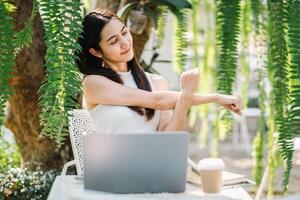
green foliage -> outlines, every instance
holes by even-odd
[[[12,144],[3,139],[3,135],[0,134],[0,174],[3,173],[12,167],[19,167],[20,165],[20,159],[21,161],[20,154],[18,148],[16,144]]]
[[[288,10],[288,19],[287,21],[288,29],[287,33],[288,37],[288,44],[290,56],[290,60],[289,77],[290,85],[289,83],[290,95],[290,99],[289,103],[290,107],[289,114],[289,124],[292,129],[291,131],[295,134],[300,135],[300,51],[299,53],[300,45],[299,39],[300,37],[300,2],[295,0],[289,1]]]
[[[239,24],[241,8],[240,7],[240,1],[238,0],[230,1],[232,0],[217,0],[217,25],[218,31],[217,29],[219,52],[219,57],[217,73],[217,90],[222,93],[228,94],[232,93],[233,84],[235,79],[237,64],[237,48],[239,32]]]
[[[187,8],[192,8],[191,3],[190,5],[189,1],[185,0],[154,0],[158,3],[162,5],[166,5],[170,8],[172,12],[176,10],[179,10]]]
[[[300,1],[294,1],[287,1],[287,10],[288,14],[287,21],[288,29],[287,33],[288,37],[288,43],[290,58],[289,72],[288,76],[289,80],[289,92],[290,92],[288,101],[289,105],[289,108],[287,112],[287,116],[285,119],[285,133],[283,133],[279,139],[280,139],[281,154],[285,161],[286,169],[284,175],[283,186],[284,184],[284,190],[287,191],[287,187],[289,183],[290,172],[292,168],[292,164],[294,139],[295,134],[300,134],[300,51],[299,53],[300,45],[299,41],[300,33]]]
[[[216,85],[214,84],[216,67],[217,63],[216,57],[217,41],[216,29],[210,13],[215,16],[216,8],[214,3],[209,0],[205,2],[205,9],[207,12],[207,21],[208,27],[205,38],[205,42],[203,60],[201,67],[202,69],[200,74],[206,74],[203,77],[203,82],[208,84],[202,84],[200,88],[201,89],[203,88],[203,93],[210,93],[216,90]],[[209,113],[214,112],[214,108],[208,107],[211,105],[207,104],[199,108],[201,109],[200,114],[201,119],[202,117],[203,122],[208,124],[201,127],[201,133],[204,135],[201,135],[201,142],[208,138],[208,134],[210,134],[208,127],[209,119]],[[217,146],[218,138],[212,138],[212,147]],[[214,137],[219,135],[214,134],[213,137]]]
[[[201,33],[199,30],[199,18],[200,2],[196,0],[192,0],[194,1],[191,1],[193,9],[191,11],[189,15],[190,15],[190,20],[191,25],[190,26],[190,30],[192,34],[192,38],[191,41],[190,41],[193,53],[192,60],[192,68],[199,68],[199,72],[201,70],[200,61],[199,50],[198,52],[199,46],[199,36]],[[201,113],[198,107],[191,107],[189,114],[189,120],[190,126],[194,126],[197,127],[196,124],[200,122],[196,120],[200,119],[199,118],[199,114]],[[199,136],[199,141],[201,146],[204,146],[207,140],[206,135],[208,129],[207,124],[203,120],[203,118],[201,118],[201,129],[203,129],[203,130]],[[198,132],[196,132],[195,135],[198,135]],[[206,52],[205,50],[204,55]],[[200,74],[202,74],[201,71]],[[207,129],[204,129],[206,127]],[[200,87],[198,90],[199,91]]]
[[[265,133],[260,130],[258,130],[256,135],[253,141],[253,155],[252,155],[254,159],[254,166],[252,171],[252,175],[256,184],[256,188],[257,187],[260,185],[264,170],[264,161],[263,163],[264,157],[264,151],[265,137]],[[264,122],[264,120],[262,116],[259,119],[259,129],[261,129],[262,125]]]
[[[0,127],[3,125],[5,112],[5,107],[9,97],[12,93],[11,86],[9,85],[9,81],[14,75],[15,70],[13,67],[15,64],[15,56],[14,51],[16,46],[14,38],[14,26],[13,19],[11,15],[15,8],[4,0],[0,1],[0,17],[1,21],[0,26],[0,79],[0,92],[1,90],[0,97]]]
[[[199,32],[198,27],[200,15],[199,12],[199,7],[200,5],[198,0],[193,0],[195,1],[192,1],[193,8],[191,12],[191,20],[192,22],[191,27],[193,35],[192,41],[193,55],[193,62],[192,67],[195,68],[199,68],[199,54],[198,50],[199,46]]]
[[[285,31],[284,18],[286,17],[284,12],[283,1],[268,1],[269,11],[269,47],[271,59],[271,63],[268,66],[269,72],[269,76],[272,77],[272,82],[274,90],[274,100],[276,109],[275,110],[275,119],[279,126],[282,120],[285,113],[284,107],[287,103],[286,101],[288,93],[288,80],[287,73],[288,75],[287,62],[287,48],[285,38]]]
[[[218,128],[215,130],[218,131],[218,137],[220,140],[224,140],[228,134],[232,129],[233,117],[231,113],[227,110],[223,108],[221,108],[218,113],[218,117],[217,120],[219,121],[218,124]]]
[[[278,160],[281,156],[278,156],[278,145],[277,147],[278,141],[278,135],[275,131],[274,114],[274,106],[272,101],[269,101],[269,106],[266,107],[266,113],[268,113],[267,123],[268,131],[267,136],[268,134],[268,161],[267,165],[268,169],[268,175],[267,173],[268,179],[268,190],[267,188],[268,194],[267,192],[268,197],[272,197],[274,192],[275,175],[275,171],[278,165]],[[267,95],[267,99],[270,99],[272,95],[273,95],[271,90]],[[268,58],[268,63],[270,62],[270,58]],[[268,51],[268,56],[270,56],[270,54]]]
[[[156,36],[157,37],[156,44],[156,48],[159,49],[162,47],[164,38],[165,38],[165,30],[167,18],[168,10],[169,9],[165,6],[158,6],[158,10],[159,14],[157,21]]]
[[[261,10],[261,0],[250,0],[251,4],[252,18],[252,22],[254,25],[254,29],[256,33],[258,33],[260,25],[259,16],[260,18]]]
[[[220,129],[221,126],[219,125],[220,121],[220,120],[217,119],[213,121],[214,125],[213,123],[214,128],[213,135],[211,143],[211,151],[210,153],[211,157],[217,157],[218,153],[219,141],[220,135],[219,137]]]
[[[241,22],[241,37],[242,49],[240,57],[241,75],[242,75],[241,80],[241,96],[244,107],[248,108],[248,100],[249,84],[251,76],[249,66],[249,37],[251,28],[250,15],[250,1],[248,0],[244,0],[240,2],[242,3],[241,7],[242,9]]]
[[[42,135],[47,136],[56,141],[57,145],[59,146],[64,142],[65,138],[68,134],[67,126],[68,120],[68,111],[79,106],[76,97],[81,91],[79,72],[76,66],[74,52],[81,50],[77,43],[77,39],[81,30],[81,25],[82,19],[80,6],[81,4],[79,0],[72,1],[70,0],[65,1],[39,0],[39,8],[45,31],[45,41],[47,48],[45,63],[47,75],[45,80],[39,91],[40,95],[39,102],[39,106],[43,109],[40,117],[42,128]]]
[[[254,165],[252,173],[257,187],[258,186],[260,185],[263,174],[264,168],[264,154],[265,146],[267,138],[266,125],[266,109],[267,105],[266,101],[267,95],[265,92],[265,81],[266,73],[263,68],[259,68],[261,69],[258,69],[258,79],[259,101],[259,106],[261,113],[258,122],[258,130],[253,142],[253,151]]]
[[[186,58],[187,57],[185,52],[187,48],[188,44],[186,36],[186,33],[188,28],[187,21],[187,17],[186,10],[179,10],[181,11],[177,11],[175,15],[176,16],[175,20],[173,45],[174,50],[175,70],[180,73],[184,71],[185,64]]]
[[[15,168],[11,168],[6,172],[0,175],[0,199],[5,199],[22,200],[26,199],[35,200],[41,200],[46,199],[50,191],[53,182],[58,174],[58,172],[53,170],[45,172],[40,170],[33,171],[29,171],[26,169]]]
[[[1,40],[0,47],[1,51],[0,52],[0,92],[1,90],[0,99],[0,126],[2,126],[4,121],[4,112],[6,104],[10,96],[13,92],[9,83],[12,78],[14,78],[16,72],[14,67],[16,55],[20,52],[22,48],[27,47],[31,44],[32,38],[32,22],[34,18],[37,11],[35,6],[32,12],[30,19],[25,23],[25,27],[18,32],[15,32],[14,19],[13,21],[12,14],[16,8],[5,0],[0,1],[0,16],[1,20],[0,29],[0,42]]]
[[[269,151],[268,152],[268,172],[267,177],[268,175],[268,180],[267,195],[269,199],[273,197],[274,195],[274,185],[276,181],[276,176],[275,178],[276,173],[275,173],[278,166],[278,157],[277,159],[278,153],[276,145],[278,141],[277,140],[278,137],[275,137],[271,139],[272,135],[270,131],[269,135],[269,136],[268,140],[272,142],[269,142],[268,147]]]
[[[240,0],[217,0],[217,11],[216,15],[217,19],[217,38],[219,50],[218,66],[217,71],[217,90],[221,93],[228,94],[232,93],[233,84],[236,77],[237,61],[237,50],[238,38],[240,30],[239,22],[240,18],[241,9],[240,4]],[[229,111],[222,108],[220,112],[219,117],[220,121],[218,123],[219,127],[215,129],[219,131],[218,135],[222,139],[224,139],[231,129],[232,125],[232,121],[233,117]]]
[[[269,45],[270,57],[272,58],[268,67],[269,73],[272,78],[271,80],[273,89],[272,95],[272,99],[274,107],[275,131],[279,134],[278,138],[279,150],[285,162],[286,167],[283,184],[284,184],[284,191],[288,190],[287,189],[290,172],[292,166],[293,144],[293,134],[289,125],[288,110],[289,85],[288,72],[288,62],[287,58],[288,54],[286,40],[285,36],[286,34],[286,30],[285,23],[287,20],[286,6],[283,1],[277,1],[269,0],[268,3],[269,29]]]
[[[254,164],[252,172],[253,180],[254,178],[257,187],[260,185],[264,170],[265,167],[264,162],[264,157],[265,147],[267,144],[267,133],[266,129],[267,125],[266,116],[267,109],[271,108],[269,107],[267,100],[267,94],[265,90],[266,86],[267,76],[267,72],[265,66],[262,66],[258,63],[264,63],[266,59],[266,54],[260,50],[266,45],[262,40],[262,37],[265,37],[266,33],[265,28],[261,22],[261,5],[260,1],[251,0],[251,9],[253,29],[255,31],[254,36],[255,40],[256,56],[258,60],[257,62],[258,86],[258,90],[259,94],[258,99],[259,108],[261,113],[258,122],[258,127],[256,135],[253,141],[253,147],[252,156],[254,160]],[[275,171],[272,168],[270,171],[271,172]],[[270,176],[273,177],[273,175]]]
[[[216,62],[215,56],[216,48],[216,42],[215,24],[212,18],[215,13],[215,6],[214,2],[208,0],[201,2],[195,0],[191,0],[193,8],[191,15],[191,31],[193,34],[192,42],[193,54],[192,67],[199,68],[201,79],[200,84],[198,88],[198,92],[203,93],[210,93],[215,90],[214,78],[214,74]],[[200,136],[198,136],[200,148],[204,148],[208,142],[208,136],[210,133],[210,123],[209,119],[213,109],[210,104],[205,104],[201,106],[193,107],[192,108],[189,116],[191,125],[192,127],[196,121],[196,120],[200,119],[201,123],[200,131],[195,133]],[[203,44],[204,52],[201,56],[201,51],[199,51],[199,45]],[[199,23],[203,21],[206,27],[199,27]],[[202,18],[199,18],[201,10],[205,11],[201,13]],[[216,137],[216,140],[209,140],[218,142],[218,137]],[[203,43],[201,39],[199,38],[203,38]],[[216,149],[212,150],[216,152]]]
[[[15,51],[18,53],[20,52],[22,48],[27,47],[32,43],[32,34],[33,36],[32,29],[32,24],[35,17],[38,12],[36,3],[34,0],[34,3],[31,15],[29,19],[25,23],[25,24],[24,28],[20,30],[20,31],[15,34],[15,38],[16,46],[17,47]]]

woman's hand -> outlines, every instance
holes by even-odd
[[[184,126],[187,117],[188,111],[192,105],[195,91],[196,91],[198,84],[199,75],[198,70],[189,70],[182,73],[180,79],[181,88],[181,92],[177,99],[175,107],[172,118],[171,119],[168,124],[164,130],[165,131],[177,131],[184,130]]]
[[[236,113],[240,115],[241,115],[241,110],[243,109],[243,105],[241,99],[242,98],[238,95],[228,95],[218,94],[217,103],[221,105],[227,109]]]
[[[186,71],[181,74],[180,81],[181,89],[182,93],[190,94],[192,95],[196,92],[198,84],[199,78],[199,74],[198,69],[194,69]]]

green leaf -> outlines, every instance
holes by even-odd
[[[16,47],[15,42],[14,22],[11,14],[14,10],[14,6],[10,4],[7,1],[3,0],[0,3],[0,17],[1,21],[0,26],[0,34],[1,38],[0,47],[0,92],[1,90],[0,97],[0,128],[3,124],[5,115],[4,111],[7,102],[9,98],[12,93],[11,87],[9,84],[10,79],[14,77],[15,70],[13,66],[15,65],[15,56],[14,52]]]
[[[41,136],[46,136],[52,139],[56,142],[58,147],[63,144],[65,138],[68,134],[68,119],[67,112],[72,109],[80,107],[79,106],[76,100],[76,95],[81,92],[80,76],[77,68],[75,65],[75,52],[80,50],[79,46],[76,42],[78,37],[82,30],[81,26],[82,18],[80,10],[81,5],[80,0],[69,0],[63,1],[57,0],[53,1],[45,0],[39,0],[39,9],[48,12],[41,12],[41,16],[45,32],[45,41],[47,48],[45,59],[46,61],[45,65],[47,74],[43,83],[39,90],[39,103],[38,103],[42,110],[40,117],[42,128]]]
[[[217,72],[216,71],[217,79],[217,88],[218,92],[226,94],[231,94],[234,82],[236,77],[237,61],[237,49],[238,39],[240,31],[240,13],[241,11],[240,0],[233,0],[235,1],[227,0],[217,0],[217,12],[216,16],[217,26],[217,42],[219,53]],[[220,127],[216,130],[223,131],[217,134],[223,138],[231,131],[232,121],[233,118],[229,112],[224,113],[222,111],[218,113],[221,118],[219,123],[217,123]]]
[[[188,1],[184,0],[152,0],[152,2],[158,3],[164,5],[173,7],[178,10],[185,9],[191,9],[192,7],[192,3],[191,5]]]
[[[183,72],[186,60],[186,53],[185,53],[188,46],[187,38],[186,33],[188,28],[187,25],[187,17],[186,12],[185,10],[181,10],[176,12],[176,17],[174,33],[175,39],[173,40],[174,46],[173,44],[174,52],[175,66],[174,66],[176,71],[179,73]]]
[[[290,123],[291,120],[289,116],[288,104],[289,104],[289,74],[288,58],[288,52],[286,39],[287,19],[288,18],[287,11],[287,4],[282,0],[268,0],[268,15],[269,19],[268,23],[269,31],[269,55],[271,59],[269,62],[268,67],[269,74],[273,76],[271,79],[272,87],[272,99],[274,107],[274,117],[275,121],[274,123],[275,131],[279,134],[278,139],[279,152],[280,152],[283,159],[286,167],[284,179],[283,178],[284,191],[287,191],[288,185],[289,176],[291,167],[291,160],[293,152],[293,135]]]

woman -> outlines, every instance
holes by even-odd
[[[131,34],[120,18],[110,11],[102,10],[97,10],[90,13],[84,18],[83,25],[83,32],[79,40],[82,50],[78,55],[77,63],[81,72],[86,75],[82,83],[85,103],[87,108],[95,121],[96,129],[96,133],[120,133],[133,132],[170,131],[175,131],[183,129],[188,110],[191,106],[207,103],[217,103],[236,113],[240,114],[242,107],[241,98],[237,96],[214,94],[206,95],[194,94],[198,84],[198,73],[195,69],[183,73],[180,78],[181,92],[174,92],[168,91],[168,85],[166,80],[162,77],[157,75],[145,73],[138,63],[133,52],[133,43]]]

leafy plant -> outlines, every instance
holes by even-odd
[[[191,11],[189,15],[191,20],[190,30],[192,34],[192,39],[191,37],[190,45],[192,48],[193,53],[192,60],[192,67],[195,68],[199,68],[200,70],[200,65],[199,46],[199,36],[201,33],[199,30],[199,16],[200,2],[196,0],[192,0],[194,1],[191,1],[193,9]],[[197,121],[195,121],[199,118],[199,114],[198,109],[197,107],[191,107],[189,114],[189,120],[190,126],[191,126],[195,125],[196,127]]]
[[[262,9],[262,5],[260,0],[250,0],[251,9],[252,15],[252,21],[254,25],[254,30],[257,34],[259,32],[261,23],[259,19],[261,15]]]
[[[32,22],[37,12],[37,8],[35,2],[34,4],[30,18],[25,22],[25,26],[17,32],[15,30],[14,21],[11,15],[15,10],[16,8],[6,0],[0,1],[0,17],[2,20],[0,26],[0,38],[1,42],[0,47],[0,90],[1,91],[0,98],[0,126],[2,126],[4,122],[4,111],[8,100],[10,96],[13,92],[9,83],[10,80],[15,77],[15,67],[14,69],[16,55],[19,53],[22,48],[27,47],[31,44],[32,40]]]
[[[5,140],[2,134],[0,134],[0,174],[6,172],[9,168],[14,167],[19,167],[21,162],[20,154],[19,151],[18,147],[15,143],[11,144],[11,143]]]
[[[158,49],[160,49],[162,47],[163,41],[165,37],[165,30],[167,18],[168,11],[168,7],[166,6],[158,6],[158,13],[160,13],[157,20],[156,34],[157,40],[156,39],[156,44],[155,48]]]
[[[217,29],[219,52],[219,56],[217,74],[217,91],[227,94],[231,94],[232,92],[233,84],[235,79],[237,64],[237,50],[238,38],[240,30],[239,25],[240,15],[241,9],[239,0],[230,1],[228,0],[217,0]]]
[[[199,50],[198,52],[199,44],[199,29],[198,31],[200,14],[199,12],[200,2],[196,0],[193,0],[192,3],[193,8],[191,11],[191,28],[193,35],[192,41],[193,55],[193,59],[192,57],[193,62],[192,67],[195,68],[199,68]]]
[[[259,101],[259,106],[261,114],[258,120],[258,124],[257,133],[253,141],[253,151],[254,165],[252,173],[256,186],[260,185],[264,170],[264,152],[267,138],[266,123],[266,110],[265,108],[267,107],[266,102],[266,95],[265,88],[266,70],[265,72],[263,68],[258,68],[257,73],[258,71],[258,79]]]
[[[287,1],[287,21],[288,29],[287,33],[288,37],[288,44],[290,57],[289,74],[288,72],[289,84],[289,97],[288,101],[289,107],[287,111],[287,115],[285,119],[286,131],[279,136],[279,143],[282,156],[284,158],[286,170],[285,170],[283,183],[285,192],[288,188],[290,172],[292,168],[292,164],[294,140],[295,134],[300,134],[300,54],[299,50],[300,46],[299,44],[300,30],[300,14],[299,16],[300,8],[300,1]]]
[[[279,149],[287,167],[286,168],[284,182],[284,190],[288,189],[287,188],[288,180],[287,176],[289,176],[291,165],[292,165],[291,160],[293,152],[293,137],[290,128],[291,128],[288,124],[287,111],[289,90],[288,79],[288,62],[287,58],[288,54],[286,41],[285,34],[286,31],[285,22],[287,18],[286,12],[286,8],[283,1],[276,1],[268,0],[269,30],[269,43],[270,55],[272,59],[269,66],[269,73],[272,78],[271,80],[273,88],[272,97],[274,104],[275,131],[278,132],[278,139]]]
[[[174,52],[173,56],[175,61],[174,66],[176,71],[179,73],[183,72],[185,68],[186,54],[185,50],[186,51],[188,44],[186,36],[186,31],[188,28],[186,21],[187,23],[187,18],[186,11],[184,10],[179,10],[181,11],[177,11],[175,15],[176,16],[175,20],[176,20],[174,28],[174,31],[173,36],[174,34],[173,46]]]
[[[16,47],[14,27],[13,23],[13,19],[10,14],[16,9],[10,4],[4,0],[0,2],[0,16],[1,20],[0,27],[0,65],[0,92],[1,90],[0,97],[0,127],[3,125],[5,113],[5,107],[9,97],[12,93],[11,86],[9,85],[9,81],[14,75],[15,70],[13,67],[15,64],[15,54],[14,52]]]
[[[219,53],[217,73],[217,90],[221,93],[228,94],[232,93],[233,84],[236,77],[237,59],[237,48],[239,32],[240,32],[239,25],[240,16],[241,8],[239,0],[229,1],[231,0],[217,0],[217,11],[216,15],[217,19],[217,30]],[[230,112],[222,108],[219,112],[219,122],[217,122],[219,128],[215,128],[216,134],[220,137],[218,138],[224,139],[227,134],[231,129],[232,121],[232,116]]]
[[[287,21],[288,29],[287,33],[288,37],[288,42],[289,52],[291,56],[290,62],[289,75],[290,84],[289,82],[290,94],[290,102],[289,100],[290,107],[288,117],[289,115],[289,122],[291,127],[291,131],[296,135],[300,135],[300,51],[299,53],[300,45],[299,41],[300,33],[300,19],[299,15],[300,9],[300,2],[295,0],[289,1],[288,10],[288,19]]]
[[[16,168],[12,168],[4,173],[0,173],[0,199],[8,199],[21,200],[26,199],[37,200],[41,200],[46,199],[51,188],[53,182],[58,174],[58,171],[52,170],[46,172],[39,170],[34,171],[30,171],[27,169]]]
[[[32,12],[30,17],[25,23],[25,25],[23,29],[22,29],[18,32],[15,35],[16,48],[15,51],[19,53],[20,52],[22,48],[27,47],[32,43],[32,24],[35,17],[38,12],[37,4],[34,0],[33,5]]]
[[[198,90],[201,93],[210,93],[215,90],[214,85],[214,75],[216,63],[215,55],[216,43],[216,35],[214,23],[212,19],[215,14],[215,3],[208,1],[200,2],[196,0],[192,1],[193,5],[193,8],[191,20],[193,33],[192,45],[194,53],[193,60],[193,67],[199,67],[200,69],[201,82]],[[204,148],[206,145],[209,132],[210,131],[209,122],[210,115],[213,111],[214,107],[212,108],[210,104],[206,104],[201,106],[191,108],[190,120],[192,124],[194,122],[199,118],[201,121],[201,128],[199,133],[199,143],[201,148]],[[199,14],[201,10],[206,11],[201,15],[205,17],[200,19],[204,22],[205,20],[205,27],[199,27],[199,21],[193,18],[199,18]],[[204,51],[202,56],[199,50],[199,44],[203,44]],[[212,145],[212,151],[216,152],[216,148]],[[218,140],[218,137],[214,137],[213,140],[216,139]],[[199,38],[203,38],[203,42]],[[196,59],[200,59],[197,62]]]
[[[256,135],[253,141],[253,147],[252,156],[254,160],[254,164],[252,172],[253,178],[255,181],[257,187],[260,185],[262,178],[265,166],[263,161],[264,157],[265,147],[267,144],[267,131],[266,112],[269,107],[267,102],[267,94],[265,90],[266,86],[266,82],[268,81],[266,68],[264,64],[266,60],[266,53],[261,50],[266,46],[263,38],[266,36],[266,32],[261,21],[262,10],[260,1],[255,0],[251,0],[251,7],[252,21],[254,33],[254,38],[256,58],[257,60],[256,65],[258,78],[258,82],[257,86],[259,94],[258,102],[260,111],[260,116],[258,120],[258,127]]]
[[[81,50],[77,43],[77,39],[81,30],[81,23],[82,19],[80,6],[82,5],[79,0],[74,1],[74,0],[61,1],[39,0],[39,8],[45,31],[45,41],[47,48],[45,63],[47,75],[45,80],[39,91],[40,96],[39,100],[39,104],[42,110],[40,117],[42,128],[42,135],[47,136],[56,141],[58,146],[62,145],[68,132],[67,126],[68,120],[68,111],[79,106],[75,96],[81,92],[79,72],[76,66],[74,52]]]
[[[242,101],[245,108],[249,107],[248,106],[248,100],[249,84],[251,76],[250,72],[249,61],[249,38],[251,29],[250,16],[250,1],[248,0],[243,0],[245,1],[241,1],[241,30],[241,41],[242,49],[240,53],[240,67],[241,75],[240,82],[241,86],[240,87]]]

